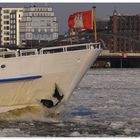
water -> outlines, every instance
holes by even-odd
[[[25,108],[26,112],[26,115],[23,115],[20,110],[13,112],[12,111],[14,120],[0,120],[0,136],[14,136],[18,137],[41,136],[77,136],[84,136],[88,137],[95,136],[102,136],[106,137],[113,136],[140,136],[140,69],[95,69],[89,71],[84,77],[77,88],[74,92],[69,101],[65,107],[63,112],[56,118],[46,118],[40,113],[38,108]],[[9,114],[5,114],[4,117],[8,119]],[[18,119],[15,117],[18,113]],[[33,112],[29,113],[32,109]],[[39,113],[36,115],[37,111]]]

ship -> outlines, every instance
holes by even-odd
[[[95,61],[101,52],[102,49],[101,44],[102,43],[97,41],[96,26],[96,16],[95,7],[93,7],[92,10],[77,12],[69,16],[68,21],[68,25],[71,32],[68,39],[71,44],[61,44],[56,46],[44,47],[37,47],[26,49],[28,48],[11,50],[12,49],[0,49],[0,113],[12,111],[34,106],[39,108],[47,114],[59,114],[62,110],[65,105],[68,101],[74,90],[78,85],[82,78],[91,66]],[[89,30],[93,31],[94,43],[88,38],[86,33],[84,37],[80,37],[80,31],[82,31]],[[73,43],[73,37],[76,41],[77,39],[78,43]],[[67,39],[65,39],[59,43],[64,43]],[[78,36],[73,36],[73,33]]]
[[[83,43],[85,44],[65,45],[63,46],[49,47],[38,49],[30,49],[14,50],[6,49],[0,50],[0,112],[5,112],[13,110],[19,108],[23,108],[29,106],[38,106],[42,108],[47,112],[59,113],[64,105],[65,105],[80,81],[90,67],[95,61],[102,49],[100,43]]]

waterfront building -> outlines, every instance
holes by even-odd
[[[115,10],[114,9],[113,16],[110,16],[109,25],[108,23],[109,33],[112,34],[110,46],[110,48],[112,51],[113,52],[140,52],[140,45],[138,41],[139,39],[140,41],[140,15],[128,15],[120,14]]]
[[[20,25],[19,27],[23,14],[23,10],[19,10],[21,11],[15,11],[11,12],[10,17],[10,23],[11,21],[10,26],[10,44],[13,45],[19,46],[20,44],[20,33],[19,29]]]
[[[0,34],[0,45],[4,46],[15,45],[19,45],[19,24],[22,17],[23,9],[24,8],[1,8],[0,11],[0,27],[1,25]]]
[[[29,7],[25,7],[24,10],[23,16],[20,25],[20,42],[22,46],[27,45],[34,46],[38,44],[40,44],[41,41],[49,41],[54,40],[58,38],[58,25],[55,15],[54,17],[54,12],[52,8],[47,6],[31,6]]]

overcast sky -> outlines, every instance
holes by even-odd
[[[120,13],[127,14],[132,14],[130,15],[136,14],[140,14],[140,3],[133,3],[135,4],[130,3],[126,4],[127,3],[122,4],[124,3],[119,4],[113,3],[112,4],[110,3],[76,3],[48,3],[48,5],[53,7],[53,9],[55,12],[55,16],[56,16],[59,23],[59,28],[60,34],[62,34],[66,32],[68,28],[67,25],[67,20],[69,15],[75,12],[81,11],[88,10],[92,8],[92,6],[96,6],[97,19],[98,18],[110,18],[108,17],[112,15],[114,8]],[[0,3],[0,6],[3,7],[23,7],[28,5],[32,5],[36,3],[29,4],[23,3],[7,3]],[[41,4],[37,3],[36,5],[43,5],[45,4]]]

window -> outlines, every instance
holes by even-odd
[[[47,26],[51,26],[51,23],[47,23]]]
[[[8,45],[10,44],[5,42],[4,45]]]
[[[4,32],[4,35],[9,35],[9,32],[5,31],[7,32]]]
[[[11,23],[14,24],[15,24],[15,20],[11,20]]]
[[[38,39],[38,34],[35,34],[34,37],[36,39]]]
[[[27,21],[31,21],[31,17],[27,17]]]
[[[11,30],[10,33],[13,34],[13,30]]]
[[[51,33],[52,32],[55,30],[51,29]]]
[[[4,21],[4,24],[9,24],[9,21]]]
[[[47,37],[48,39],[48,35],[46,34],[44,34],[46,39]]]
[[[48,11],[52,11],[52,8],[48,8]]]
[[[38,32],[38,29],[34,29],[34,32]]]
[[[27,28],[29,26],[31,26],[31,22],[27,22],[26,24]]]
[[[26,33],[26,38],[28,39],[32,39],[32,34],[30,33]]]
[[[16,10],[11,10],[11,13],[16,12]]]
[[[15,14],[11,14],[11,18],[15,18],[16,17]]]
[[[53,11],[51,14],[50,12],[50,16],[54,16],[54,15]]]
[[[53,35],[55,39],[58,38],[58,34],[56,33],[53,34]]]
[[[45,29],[40,29],[40,32],[45,32]]]
[[[44,38],[44,34],[41,34],[40,36],[43,40]]]
[[[27,32],[31,32],[32,31],[31,28],[27,28]]]
[[[11,34],[15,34],[15,30],[11,30],[10,32]]]
[[[4,19],[9,19],[9,15],[4,15]]]
[[[55,26],[56,28],[57,24],[56,21],[55,23],[54,21],[53,26]]]
[[[30,11],[29,16],[32,16],[32,13]]]
[[[47,32],[51,32],[51,31],[50,27],[48,30],[47,28]]]
[[[45,20],[40,20],[40,22],[45,22]]]
[[[11,29],[15,29],[15,25],[11,25]]]
[[[44,34],[43,36],[44,40],[46,38],[46,34]]]
[[[9,37],[4,37],[5,42],[6,41],[9,41]]]
[[[9,13],[9,10],[5,10],[2,12],[6,13]]]
[[[58,32],[58,28],[54,28],[54,32]]]
[[[53,21],[56,21],[56,17],[53,17]]]
[[[4,26],[4,30],[9,30],[10,29],[9,26]]]

